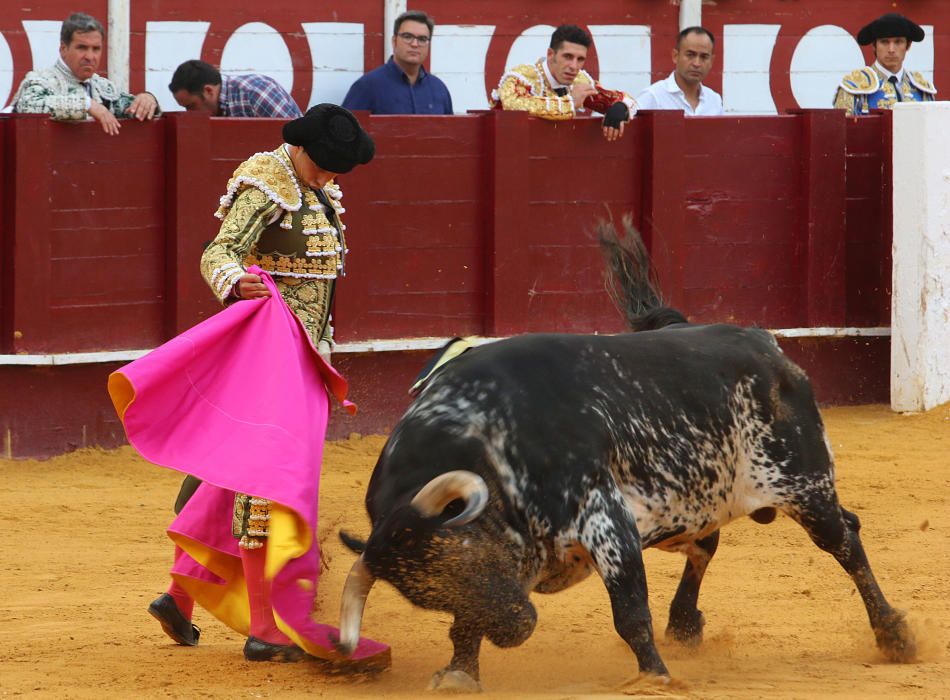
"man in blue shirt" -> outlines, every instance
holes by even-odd
[[[348,110],[368,110],[375,114],[409,114],[452,115],[453,111],[450,93],[444,83],[437,77],[427,72],[423,66],[428,54],[435,22],[425,13],[420,11],[403,12],[395,21],[392,40],[393,54],[386,64],[371,71],[360,78],[351,86],[342,104]]]

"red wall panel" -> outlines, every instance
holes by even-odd
[[[579,120],[565,127],[499,111],[452,118],[362,117],[378,146],[375,162],[342,177],[349,248],[348,275],[339,282],[335,313],[338,340],[465,335],[504,335],[529,331],[617,332],[624,326],[604,289],[603,262],[594,231],[598,220],[631,214],[643,224],[666,298],[699,322],[728,321],[776,328],[821,325],[886,325],[890,238],[888,124],[882,115],[846,122],[841,112],[817,111],[775,118],[690,120],[677,113],[645,113],[619,143],[606,143],[595,120]],[[13,274],[0,299],[8,352],[54,352],[151,347],[219,310],[197,269],[201,251],[220,226],[212,214],[239,159],[280,144],[279,121],[211,119],[202,114],[178,113],[153,124],[129,124],[118,141],[105,136],[96,124],[65,125],[32,115],[0,121],[8,135],[0,176],[10,181],[2,242]]]

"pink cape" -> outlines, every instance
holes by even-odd
[[[249,606],[237,542],[230,532],[235,491],[272,500],[265,575],[272,580],[272,605],[279,627],[309,653],[329,660],[341,660],[330,639],[337,629],[312,620],[320,567],[319,547],[316,536],[320,470],[329,409],[328,388],[351,413],[356,407],[345,399],[348,382],[319,356],[301,323],[284,302],[271,277],[253,266],[271,292],[270,298],[236,303],[109,376],[109,392],[131,443],[147,461],[198,477],[203,483],[168,529],[169,536],[187,553],[177,558],[172,574],[201,605],[238,632],[249,633]],[[363,638],[351,658],[357,660],[388,653],[388,646]]]

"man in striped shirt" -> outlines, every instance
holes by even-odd
[[[296,118],[303,115],[289,93],[278,83],[268,76],[256,74],[236,75],[232,76],[222,75],[214,66],[199,60],[190,60],[181,64],[174,73],[169,88],[178,104],[189,111],[205,110],[213,116],[232,117],[257,117]]]

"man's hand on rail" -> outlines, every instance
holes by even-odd
[[[105,106],[98,102],[93,102],[89,108],[88,112],[91,117],[98,121],[105,133],[113,136],[118,134],[121,127],[118,120]]]
[[[158,103],[156,97],[150,93],[144,92],[136,95],[130,107],[125,111],[139,121],[150,120],[153,118],[158,108]]]

